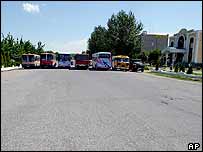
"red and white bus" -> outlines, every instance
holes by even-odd
[[[75,57],[75,68],[78,69],[83,68],[84,69],[88,69],[89,65],[89,55],[87,54],[76,54]]]
[[[41,68],[46,68],[44,67],[51,68],[55,68],[57,65],[56,54],[52,53],[41,53],[40,58],[40,64]]]
[[[34,54],[23,54],[22,57],[22,67],[25,68],[36,68],[40,67],[40,55]]]

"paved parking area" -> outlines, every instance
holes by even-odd
[[[28,70],[19,70],[4,72],[1,73],[1,150],[95,150],[187,150],[188,143],[202,143],[202,84],[197,82],[192,82],[154,76],[148,74],[142,73],[111,71],[66,70],[66,69],[33,69]],[[202,146],[198,150],[202,150]]]

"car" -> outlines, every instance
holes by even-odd
[[[130,71],[134,72],[138,72],[139,71],[144,72],[144,65],[141,60],[142,59],[131,59],[130,62]]]

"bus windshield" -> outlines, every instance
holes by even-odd
[[[129,59],[127,58],[123,58],[123,62],[129,62]]]
[[[99,58],[110,58],[110,54],[99,54]]]
[[[41,59],[45,60],[46,58],[46,54],[42,54],[41,57]]]
[[[51,54],[47,54],[47,60],[53,60],[53,55]]]
[[[115,58],[114,60],[118,62],[121,62],[122,61],[121,58]]]
[[[28,56],[24,55],[22,57],[23,62],[27,62],[27,57]]]
[[[30,55],[28,56],[29,62],[33,62],[34,60],[34,55]]]
[[[88,55],[80,54],[81,55],[77,55],[75,56],[75,60],[88,60],[89,59]]]
[[[59,61],[66,61],[70,60],[70,55],[68,54],[59,54]]]
[[[127,58],[115,58],[114,60],[118,62],[129,62],[129,59]]]

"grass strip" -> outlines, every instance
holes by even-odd
[[[202,79],[197,79],[183,76],[177,75],[171,75],[163,73],[158,73],[154,72],[150,71],[152,72],[145,72],[148,73],[159,76],[167,77],[171,78],[175,78],[181,80],[195,81],[200,82],[202,83]]]

